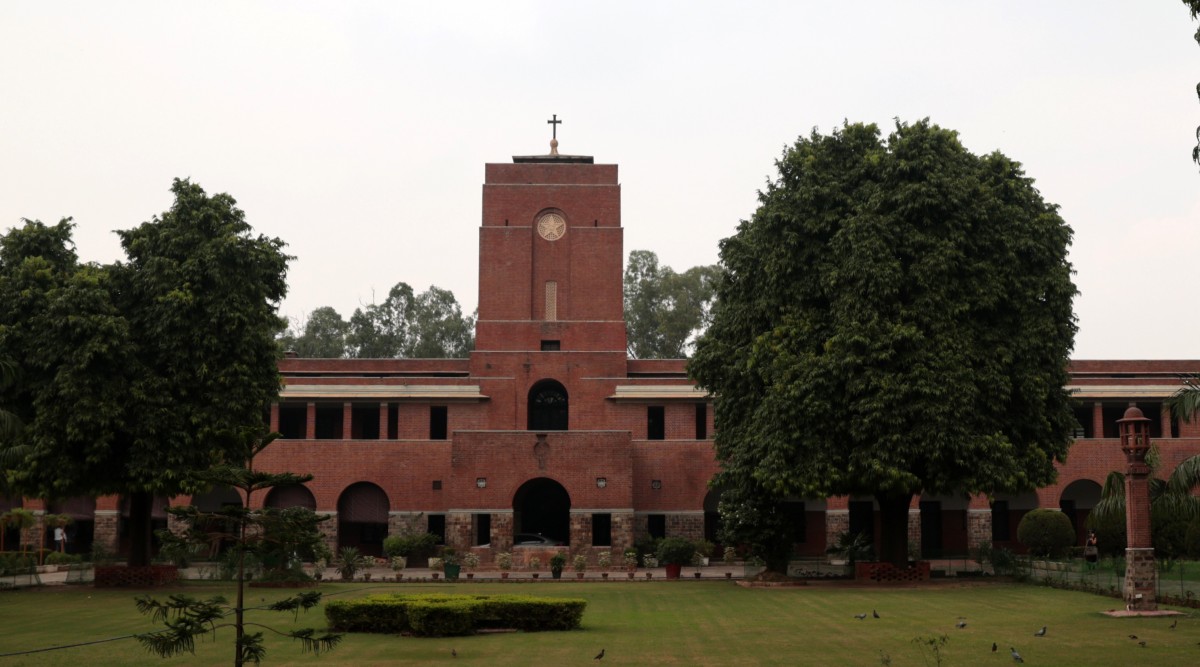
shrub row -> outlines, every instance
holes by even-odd
[[[361,599],[331,601],[325,605],[325,613],[331,629],[341,632],[400,633],[408,632],[420,636],[440,636],[467,635],[484,628],[512,628],[525,631],[568,630],[580,627],[586,601],[581,599],[547,598],[513,595],[386,594],[369,596]]]

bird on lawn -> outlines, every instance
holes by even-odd
[[[597,654],[594,658],[594,660],[600,660],[604,657],[605,653],[605,649],[602,649],[599,654]]]
[[[1138,644],[1141,648],[1145,648],[1147,644],[1148,643],[1144,640],[1140,641],[1139,640]]]
[[[998,649],[998,646],[996,642],[993,642],[991,650],[994,653],[996,653]]]
[[[457,654],[456,649],[452,648],[451,651],[452,657],[456,658],[457,656]]]
[[[967,622],[964,620],[958,620],[954,626],[958,629],[963,629],[967,626]]]
[[[1134,640],[1138,639],[1137,635],[1131,634],[1127,636],[1129,639]]]
[[[855,614],[855,618],[859,620],[863,620],[867,617],[867,613],[862,613],[860,614]]]
[[[1042,626],[1042,628],[1038,631],[1034,633],[1034,636],[1039,637],[1043,637],[1046,635],[1047,631],[1047,626]]]
[[[872,613],[874,618],[877,619],[881,618],[877,611],[873,609]]]
[[[1025,663],[1022,657],[1016,649],[1012,647],[1010,647],[1011,656],[1015,662],[1020,663]]]
[[[1178,619],[1175,619],[1169,627],[1169,629],[1174,629],[1177,627]]]

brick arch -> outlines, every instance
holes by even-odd
[[[513,494],[512,504],[514,515],[514,533],[538,533],[560,540],[566,544],[570,544],[570,514],[571,500],[570,495],[563,483],[549,477],[538,477],[527,480]]]
[[[315,497],[309,489],[302,484],[293,486],[273,488],[269,491],[263,503],[265,507],[284,509],[294,507],[303,507],[315,511],[317,506]]]
[[[388,518],[390,504],[386,492],[376,484],[369,482],[357,482],[350,485],[340,494],[337,505],[338,535],[338,548],[355,547],[364,554],[372,556],[383,556],[382,543],[387,534]]]
[[[569,395],[564,385],[553,379],[544,379],[533,384],[529,391],[527,399],[527,410],[528,414],[527,427],[529,431],[563,431],[568,430],[569,420]]]
[[[1079,478],[1064,486],[1059,499],[1059,509],[1067,515],[1076,531],[1078,543],[1082,544],[1086,536],[1086,520],[1091,511],[1100,499],[1103,487],[1101,483],[1089,478]]]

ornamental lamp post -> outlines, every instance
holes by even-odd
[[[1145,460],[1150,448],[1149,420],[1137,406],[1131,405],[1118,422],[1122,450],[1125,455],[1127,464],[1125,479],[1125,499],[1127,530],[1126,569],[1124,592],[1127,611],[1153,611],[1157,609],[1155,594],[1157,586],[1157,573],[1151,537],[1149,485],[1150,469]]]

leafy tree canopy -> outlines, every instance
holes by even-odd
[[[331,306],[315,309],[304,324],[296,323],[280,336],[279,345],[303,358],[466,358],[474,346],[474,316],[465,316],[452,292],[433,286],[419,295],[406,283],[400,282],[393,287],[384,301],[357,309],[347,323]]]
[[[134,545],[130,564],[140,564],[149,558],[149,498],[191,491],[187,473],[220,462],[238,443],[241,428],[261,424],[265,408],[279,391],[274,334],[283,326],[275,311],[286,290],[287,257],[281,240],[254,235],[231,196],[207,194],[196,184],[177,179],[171,188],[176,200],[170,210],[134,229],[118,232],[128,260],[111,265],[78,264],[71,242],[69,218],[52,227],[31,220],[0,239],[0,345],[19,362],[22,382],[0,398],[26,423],[25,440],[30,449],[11,476],[22,492],[44,498],[113,494],[129,494]]]
[[[1195,20],[1200,14],[1200,0],[1183,0],[1183,4],[1188,7],[1192,19]],[[1197,144],[1193,149],[1193,160],[1200,166],[1200,127],[1197,127],[1196,134]],[[1198,27],[1194,37],[1199,45],[1200,43],[1200,27]],[[1200,97],[1200,82],[1197,85],[1197,96]]]
[[[1072,232],[1015,162],[999,153],[976,157],[961,146],[956,133],[924,121],[900,124],[885,140],[875,125],[848,124],[829,135],[802,136],[776,163],[780,175],[760,194],[760,208],[721,244],[721,269],[712,321],[688,368],[701,385],[715,393],[716,450],[723,467],[716,484],[771,498],[859,494],[877,497],[884,525],[883,557],[897,563],[906,561],[908,505],[913,493],[948,494],[1024,490],[1051,482],[1069,446],[1073,420],[1066,384],[1068,359],[1076,329],[1071,305],[1075,290],[1066,256]]]
[[[719,270],[717,266],[696,266],[680,274],[668,267],[660,265],[657,255],[652,251],[636,250],[630,253],[624,276],[624,305],[627,328],[629,354],[636,358],[682,358],[688,355],[696,337],[707,327],[709,313],[714,296],[714,282]]]

